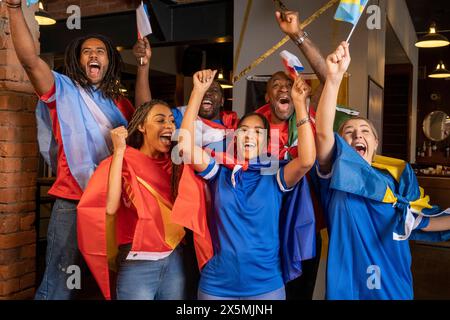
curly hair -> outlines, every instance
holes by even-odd
[[[64,72],[74,83],[78,84],[89,92],[93,91],[86,73],[80,63],[81,49],[84,42],[89,39],[98,39],[104,43],[109,61],[108,69],[98,87],[101,91],[104,97],[115,100],[121,95],[120,88],[120,79],[122,64],[121,56],[112,43],[107,37],[97,34],[92,34],[74,39],[68,46],[65,51],[64,68]]]
[[[152,108],[156,105],[162,105],[171,108],[166,102],[158,99],[153,99],[153,100],[146,102],[137,108],[127,128],[128,132],[128,136],[126,141],[128,145],[136,149],[140,149],[144,142],[144,135],[139,129],[140,126],[144,125],[147,117]],[[171,188],[171,195],[174,202],[178,194],[178,187],[179,183],[183,170],[183,166],[172,163]],[[172,144],[172,150],[175,146],[175,144]]]

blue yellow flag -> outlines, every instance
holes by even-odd
[[[334,17],[335,20],[348,22],[354,25],[356,25],[360,17],[363,12],[368,0],[341,0]]]

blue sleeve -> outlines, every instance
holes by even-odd
[[[318,195],[321,204],[323,208],[327,208],[330,202],[331,194],[330,186],[333,174],[333,169],[334,163],[336,156],[336,146],[334,152],[331,162],[332,163],[330,172],[325,174],[320,171],[320,166],[317,160],[310,172],[311,180],[317,195]]]
[[[318,187],[319,194],[323,192],[323,190],[328,190],[331,180],[333,174],[333,170],[334,164],[336,160],[337,154],[337,150],[336,141],[334,147],[333,145],[333,150],[332,152],[333,154],[330,161],[331,163],[331,168],[330,172],[326,173],[322,173],[320,170],[320,166],[318,161],[316,161],[316,162],[312,170],[311,169],[312,174],[311,175],[317,180],[316,184]]]
[[[210,162],[205,170],[201,172],[197,172],[197,176],[198,175],[204,179],[206,180],[210,180],[214,179],[217,175],[219,171],[220,167],[219,165],[213,157],[210,157]]]
[[[282,192],[288,192],[292,191],[294,187],[290,188],[287,185],[285,181],[284,174],[284,170],[285,166],[281,166],[278,170],[276,176],[277,183],[279,188]]]
[[[179,107],[175,107],[177,108],[172,108],[172,112],[175,120],[175,124],[177,129],[181,127],[181,125],[183,118],[183,114]]]

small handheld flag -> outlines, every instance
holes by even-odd
[[[289,52],[285,50],[280,53],[280,54],[283,64],[284,65],[289,76],[294,80],[298,75],[298,74],[304,70],[304,68],[297,56],[296,56]]]
[[[348,42],[352,34],[355,29],[358,22],[369,0],[341,0],[334,17],[335,20],[348,22],[354,25],[346,41]]]
[[[137,31],[138,29],[138,39],[142,39],[147,36],[147,35],[152,34],[152,30],[149,18],[148,10],[147,9],[147,5],[145,4],[141,1],[141,2],[140,6],[136,9]],[[142,57],[140,61],[141,66],[143,64]]]

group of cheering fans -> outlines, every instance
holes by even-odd
[[[147,38],[139,40],[132,50],[138,62],[135,108],[120,92],[120,55],[108,39],[100,35],[89,35],[73,41],[66,49],[64,74],[55,72],[38,56],[21,9],[21,0],[5,0],[9,11],[11,35],[16,52],[39,98],[37,113],[40,152],[56,173],[56,180],[49,192],[56,199],[49,224],[45,274],[36,294],[36,299],[72,299],[75,292],[67,287],[67,266],[80,264],[85,260],[106,298],[148,300],[179,299],[222,300],[258,300],[311,299],[320,255],[320,230],[326,227],[329,239],[326,278],[326,299],[413,299],[409,239],[447,240],[450,216],[430,217],[436,208],[429,205],[409,165],[400,160],[377,156],[378,134],[371,121],[360,117],[348,118],[337,132],[333,132],[339,86],[351,61],[349,43],[343,42],[325,59],[306,33],[300,29],[297,12],[275,13],[281,31],[290,36],[308,60],[322,84],[313,96],[309,85],[299,76],[294,80],[283,72],[276,72],[267,83],[266,105],[238,119],[235,113],[222,111],[223,93],[215,78],[216,70],[201,70],[193,75],[193,88],[187,106],[173,107],[160,100],[152,100],[149,84],[151,48]]]

